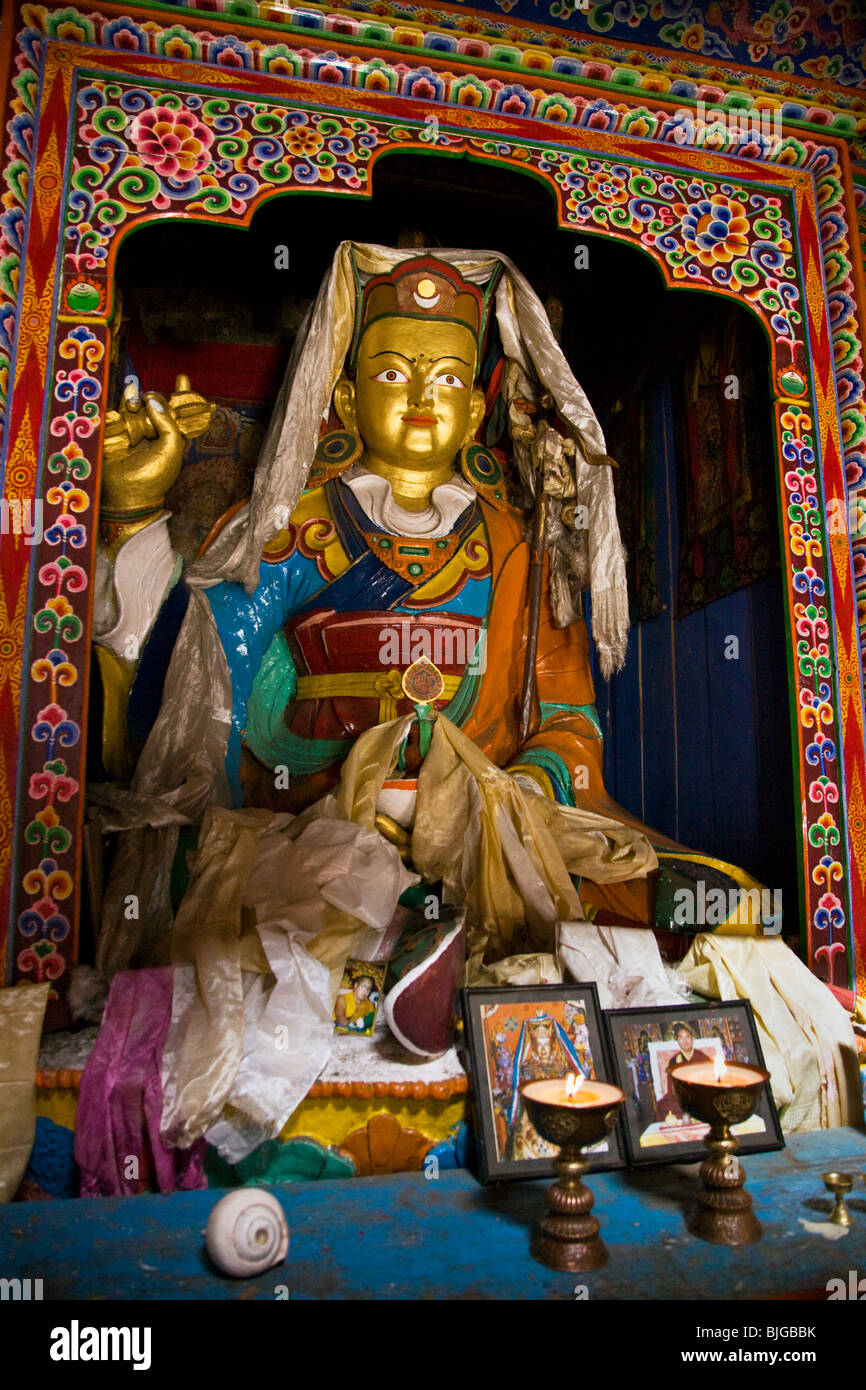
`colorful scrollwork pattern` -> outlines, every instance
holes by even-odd
[[[810,879],[819,891],[813,902],[814,954],[817,963],[826,963],[826,978],[835,980],[834,958],[847,952],[844,934],[847,919],[844,904],[837,891],[843,879],[845,850],[839,823],[838,749],[834,734],[830,621],[825,581],[821,572],[823,537],[817,460],[811,416],[805,407],[791,403],[781,408],[780,422],[787,510],[795,640],[795,660],[798,672],[798,720],[806,738],[804,753],[804,818],[808,824],[806,852]]]
[[[73,878],[63,864],[72,847],[81,787],[68,765],[81,739],[80,719],[69,712],[67,695],[81,682],[88,647],[82,641],[89,583],[87,566],[79,561],[87,541],[87,516],[92,504],[86,485],[93,469],[84,449],[94,445],[99,429],[104,344],[90,326],[78,325],[58,341],[52,394],[54,409],[48,430],[53,446],[45,462],[46,476],[43,553],[51,557],[38,564],[32,625],[33,641],[29,673],[34,696],[30,739],[38,750],[38,768],[28,777],[26,795],[30,813],[23,832],[24,843],[35,850],[39,865],[24,872],[21,889],[32,900],[17,916],[18,933],[25,943],[16,956],[17,970],[24,979],[57,981],[66,969],[66,956],[60,948],[70,938],[71,924],[59,905],[72,894]]]

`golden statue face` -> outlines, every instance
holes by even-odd
[[[335,406],[346,427],[357,429],[371,461],[405,469],[430,470],[450,465],[465,442],[472,438],[484,414],[484,393],[473,389],[477,352],[473,333],[465,325],[439,320],[387,317],[373,322],[362,336],[355,384],[342,380],[335,391]]]

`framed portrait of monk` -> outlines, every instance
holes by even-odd
[[[716,1003],[684,1004],[673,1007],[611,1010],[604,1013],[616,1083],[624,1090],[623,1125],[629,1165],[702,1160],[708,1155],[703,1140],[709,1129],[686,1112],[677,1096],[670,1074],[676,1067],[691,1063],[707,1063],[722,1081],[729,1062],[765,1066],[751,1005],[747,999]],[[767,1083],[756,1111],[747,1121],[731,1127],[739,1142],[738,1153],[765,1152],[783,1148],[784,1141],[770,1087]]]
[[[474,1127],[479,1176],[483,1182],[517,1178],[537,1178],[554,1175],[553,1159],[558,1150],[541,1138],[529,1120],[519,1089],[526,1081],[572,1078],[572,1086],[590,1079],[609,1082],[613,1079],[594,983],[469,989],[463,991],[463,1012],[467,1055],[466,1064],[472,1078]],[[606,1139],[587,1152],[591,1171],[624,1167],[624,1153],[618,1126]]]

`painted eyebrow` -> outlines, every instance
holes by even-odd
[[[413,360],[396,350],[390,349],[386,349],[371,355],[371,360],[386,355],[399,357],[410,365],[413,365]],[[470,362],[455,355],[448,354],[437,359],[431,359],[431,366],[434,366],[443,361],[456,361],[468,367],[471,366]]]

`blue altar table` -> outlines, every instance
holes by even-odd
[[[286,1263],[251,1281],[223,1278],[210,1266],[202,1240],[208,1215],[222,1193],[215,1190],[133,1198],[17,1203],[0,1208],[0,1272],[7,1278],[42,1278],[44,1300],[113,1299],[145,1300],[474,1299],[637,1300],[827,1298],[827,1281],[866,1268],[866,1132],[849,1128],[792,1136],[785,1151],[745,1159],[748,1187],[766,1234],[760,1245],[734,1250],[704,1244],[686,1232],[683,1215],[698,1184],[697,1167],[670,1166],[592,1175],[590,1180],[610,1257],[607,1267],[584,1276],[550,1272],[529,1258],[529,1229],[544,1208],[545,1182],[513,1183],[484,1188],[465,1170],[443,1172],[434,1180],[419,1174],[292,1184],[271,1189],[281,1201],[291,1230]],[[821,1224],[832,1209],[820,1175],[834,1167],[857,1177],[849,1202],[853,1225],[840,1240],[806,1230],[800,1220]]]

